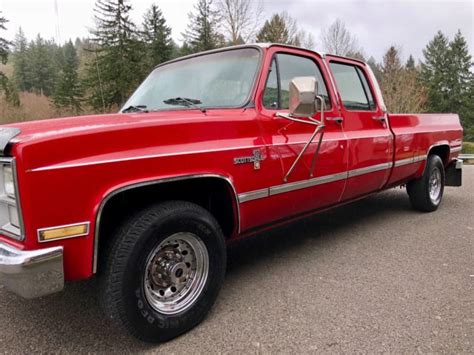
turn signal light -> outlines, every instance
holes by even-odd
[[[82,224],[77,224],[57,227],[42,229],[38,231],[39,242],[43,242],[61,239],[83,236],[87,235],[89,232],[89,223],[80,223]]]

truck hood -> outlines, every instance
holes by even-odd
[[[232,109],[208,110],[205,115],[196,109],[179,110],[144,113],[93,115],[26,122],[0,126],[0,152],[3,145],[7,146],[8,154],[17,157],[23,168],[27,170],[50,166],[56,166],[67,163],[80,163],[119,158],[125,153],[131,155],[170,154],[203,149],[212,149],[216,144],[229,143],[233,131],[228,129],[230,121],[244,118],[254,114],[254,110]]]
[[[136,113],[126,114],[119,113],[71,117],[22,122],[0,126],[0,137],[2,131],[6,131],[5,128],[20,130],[11,139],[10,143],[27,143],[44,140],[54,139],[68,136],[87,134],[97,132],[101,132],[128,127],[138,127],[142,125],[157,124],[185,121],[197,118],[202,118],[203,114],[198,114],[193,110],[176,110],[174,111],[163,111],[145,114]]]

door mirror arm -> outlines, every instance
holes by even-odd
[[[317,95],[317,80],[313,77],[298,77],[291,80],[289,93],[290,109],[289,114],[276,112],[276,116],[300,123],[314,125],[315,129],[310,138],[298,155],[284,177],[284,182],[287,182],[289,177],[317,135],[320,134],[315,153],[313,156],[310,171],[310,176],[312,178],[324,134],[325,122],[324,113],[325,107],[325,102],[322,96]],[[320,101],[321,115],[319,121],[313,117],[317,110],[316,103],[318,99]]]

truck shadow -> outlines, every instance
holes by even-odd
[[[246,267],[254,268],[260,263],[265,263],[265,259],[282,257],[290,251],[309,241],[315,242],[320,249],[330,246],[336,242],[338,238],[352,238],[351,229],[360,223],[369,224],[376,220],[378,221],[390,218],[396,218],[398,214],[409,213],[411,209],[408,197],[404,191],[391,191],[382,192],[337,208],[317,214],[308,218],[291,223],[279,228],[245,239],[233,242],[228,249],[228,260],[227,279],[234,274],[245,272]]]
[[[98,304],[96,279],[68,284],[65,292],[36,300],[25,300],[0,289],[0,322],[9,326],[0,337],[2,351],[15,353],[19,351],[18,344],[21,344],[21,348],[44,352],[54,351],[81,352],[133,352],[149,350],[157,346],[140,342],[129,336],[105,319]],[[233,287],[240,275],[245,275],[250,269],[263,268],[265,263],[282,261],[303,244],[309,241],[316,242],[315,249],[329,247],[340,238],[355,238],[350,231],[360,223],[368,223],[386,218],[396,218],[410,210],[408,199],[405,193],[389,191],[347,205],[254,237],[233,243],[228,248],[228,270],[225,287]],[[207,321],[212,321],[212,311]]]

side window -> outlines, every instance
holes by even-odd
[[[369,105],[371,110],[375,110],[376,107],[371,90],[366,77],[363,72],[359,67],[356,67],[359,77],[363,85],[365,93],[366,93]]]
[[[325,105],[326,109],[331,109],[331,104],[326,86],[321,73],[316,63],[311,59],[294,55],[284,54],[277,54],[276,59],[277,63],[273,61],[271,71],[268,78],[264,94],[264,107],[272,109],[289,109],[289,86],[290,82],[294,77],[307,76],[312,76],[316,78],[318,82],[318,94],[322,96],[325,100]],[[275,105],[273,100],[277,100]],[[276,73],[278,68],[278,74]]]
[[[277,60],[273,59],[271,68],[269,73],[263,98],[263,103],[264,107],[271,109],[279,109],[279,100],[278,81],[276,61]]]
[[[375,106],[374,100],[367,81],[363,72],[358,68],[352,65],[343,64],[331,62],[330,65],[334,75],[337,86],[343,102],[344,107],[348,110],[373,110]]]

